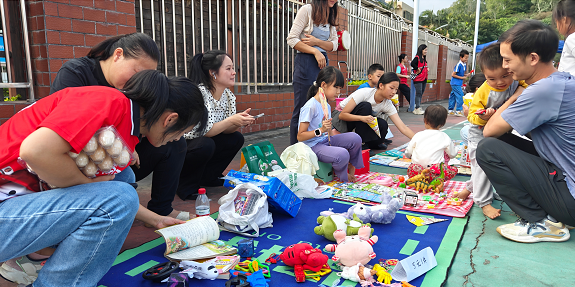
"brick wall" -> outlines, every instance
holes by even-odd
[[[134,0],[47,0],[45,1],[26,1],[28,13],[28,26],[30,37],[30,46],[32,62],[33,78],[36,98],[41,98],[48,95],[50,85],[59,69],[67,60],[85,56],[91,47],[109,37],[129,33],[136,32],[136,24]],[[0,107],[0,124],[4,122],[16,112],[27,105],[25,102],[13,103],[1,102]]]

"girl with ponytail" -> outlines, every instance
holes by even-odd
[[[379,80],[377,88],[366,88],[358,90],[353,93],[340,103],[339,110],[333,111],[334,123],[334,127],[340,132],[346,132],[354,130],[360,135],[365,149],[386,150],[387,146],[384,141],[388,128],[387,122],[383,117],[388,116],[396,126],[402,134],[410,138],[414,135],[413,131],[407,127],[399,117],[396,109],[391,100],[397,92],[399,84],[399,78],[395,72],[387,72]],[[368,125],[377,119],[379,130],[379,135]]]
[[[341,89],[344,85],[344,79],[342,73],[332,65],[324,68],[320,71],[316,80],[310,88],[307,95],[308,100],[302,108],[300,112],[297,139],[310,147],[317,156],[319,161],[332,164],[336,175],[344,182],[350,181],[355,182],[355,169],[364,167],[363,160],[361,156],[361,139],[356,133],[344,133],[335,135],[332,133],[331,114],[325,116],[321,102],[323,97],[320,93],[320,88],[322,89],[328,101],[334,101],[339,94]]]
[[[197,198],[199,186],[223,186],[223,172],[244,144],[244,137],[238,130],[253,123],[255,119],[249,114],[250,108],[240,113],[236,113],[236,98],[229,88],[233,87],[235,83],[235,68],[230,56],[223,51],[212,50],[197,54],[191,59],[191,71],[189,75],[190,80],[197,84],[202,94],[208,114],[208,120],[206,126],[202,129],[196,129],[185,135],[187,146],[184,165],[180,174],[177,194],[183,200]]]

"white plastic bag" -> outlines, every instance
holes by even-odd
[[[220,198],[218,202],[220,205],[217,223],[221,229],[251,237],[259,237],[259,228],[272,227],[273,220],[272,215],[268,210],[267,195],[258,187],[250,183],[244,183],[237,186],[227,194]],[[241,195],[245,193],[246,196],[255,198],[247,208],[245,213],[241,214],[236,211],[237,206],[243,202],[237,198],[239,193]]]
[[[318,184],[311,175],[290,172],[290,171],[285,170],[275,176],[285,184],[294,194],[300,198],[313,198],[318,199],[323,198],[327,198],[331,197],[331,193],[323,192],[317,190]]]

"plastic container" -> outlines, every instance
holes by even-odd
[[[207,197],[205,188],[200,188],[198,191],[198,197],[197,197],[195,205],[196,209],[196,216],[198,217],[205,216],[209,216],[210,214],[210,205],[208,197]]]

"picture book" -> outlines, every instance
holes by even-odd
[[[397,157],[385,156],[380,155],[376,155],[370,158],[370,163],[380,165],[388,166],[389,164],[397,159]]]
[[[229,255],[237,253],[237,249],[226,244],[222,241],[218,240],[220,232],[217,224],[215,220],[208,216],[193,218],[184,224],[180,224],[156,230],[157,233],[163,236],[166,242],[166,250],[164,254],[166,258],[177,261],[186,260],[195,260],[208,258],[212,258],[218,256]]]

